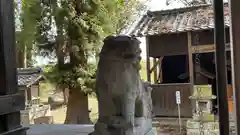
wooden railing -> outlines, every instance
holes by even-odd
[[[32,106],[29,108],[21,111],[21,121],[23,125],[34,124],[34,119],[45,116],[52,116],[51,114],[51,110],[50,105],[41,105],[35,106],[37,105],[33,106]]]
[[[189,83],[179,83],[177,84],[154,84],[150,86],[153,88],[152,94],[153,108],[153,112],[155,117],[178,117],[178,111],[176,101],[175,93],[176,91],[180,91],[181,95],[181,106],[180,104],[181,112],[181,117],[185,117],[188,118],[192,117],[192,107],[191,102],[189,99],[190,94],[191,96],[190,85]]]

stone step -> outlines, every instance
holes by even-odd
[[[34,125],[29,125],[25,127],[29,127],[29,130],[27,131],[27,135],[87,135],[92,132],[94,131],[93,126],[94,125],[70,125],[58,124],[60,125],[54,124],[49,124],[51,125],[43,124],[38,124]]]
[[[159,117],[158,118],[154,118],[153,121],[153,126],[168,125],[175,126],[179,126],[179,119],[177,118],[167,118],[161,117],[163,118]],[[182,125],[186,125],[187,120],[192,119],[190,118],[181,118],[181,121]]]

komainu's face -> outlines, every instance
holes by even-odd
[[[119,36],[115,37],[112,36],[108,37],[104,40],[104,45],[102,49],[101,54],[107,57],[109,57],[119,59],[127,60],[140,61],[141,57],[140,58],[141,50],[139,46],[140,42],[140,41],[135,38],[130,37],[126,36]]]

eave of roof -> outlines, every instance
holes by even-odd
[[[42,76],[42,72],[41,68],[22,68],[20,69],[19,67],[17,76],[18,78],[18,86],[25,87],[29,87],[42,79],[45,79],[43,75]]]
[[[213,29],[214,27],[214,17],[212,5],[198,5],[200,6],[196,6],[181,8],[169,10],[155,11],[148,11],[140,20],[136,26],[130,33],[131,36],[135,36],[137,37],[153,35],[170,34],[186,32],[191,31],[197,31],[202,30]],[[228,3],[225,3],[224,6],[226,11],[225,12],[225,21],[226,27],[229,27],[229,20]],[[205,21],[205,24],[200,21]]]

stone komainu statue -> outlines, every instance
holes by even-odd
[[[140,78],[139,71],[141,57],[140,56],[141,50],[139,46],[140,42],[135,38],[130,37],[126,36],[109,36],[104,40],[104,44],[100,54],[100,59],[98,65],[96,85],[96,92],[99,104],[99,118],[95,126],[95,131],[90,135],[152,135],[152,123],[151,119],[152,109],[151,90],[147,83],[143,83]]]

